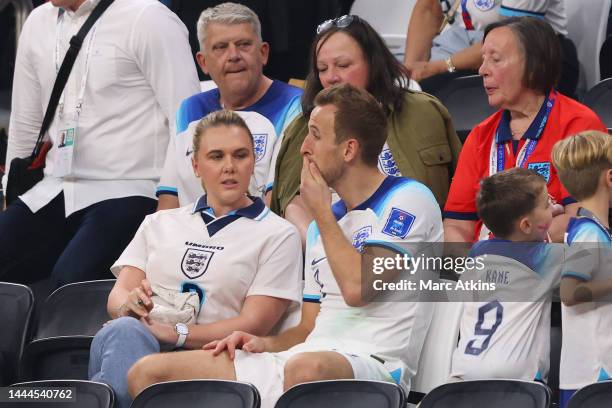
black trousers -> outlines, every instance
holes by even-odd
[[[68,283],[112,277],[109,268],[117,259],[130,241],[146,215],[155,211],[156,200],[144,197],[129,197],[102,201],[65,217],[63,192],[36,213],[32,213],[24,203],[18,200],[11,204],[5,211],[0,213],[0,280],[4,281],[27,284],[51,276],[51,284],[56,288]]]

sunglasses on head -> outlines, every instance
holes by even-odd
[[[349,26],[354,20],[354,15],[344,15],[337,18],[327,20],[323,22],[317,26],[316,33],[319,34],[329,29],[334,26],[340,28],[345,28]]]

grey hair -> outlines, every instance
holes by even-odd
[[[261,24],[257,15],[249,8],[241,4],[227,2],[206,9],[202,12],[197,22],[197,35],[201,48],[204,42],[207,26],[211,23],[217,23],[230,25],[234,24],[249,23],[259,40],[262,41],[261,30]]]

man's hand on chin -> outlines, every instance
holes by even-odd
[[[316,219],[327,212],[331,211],[331,205],[332,197],[329,186],[323,178],[317,165],[307,157],[303,156],[303,165],[301,175],[300,194],[309,211]]]

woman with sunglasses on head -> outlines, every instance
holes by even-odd
[[[301,168],[300,147],[308,131],[308,117],[314,106],[313,101],[319,91],[337,84],[346,83],[368,90],[384,107],[388,120],[388,130],[387,141],[379,157],[379,168],[385,174],[413,178],[427,185],[433,192],[441,206],[445,202],[461,145],[452,125],[448,111],[435,97],[408,89],[409,76],[405,68],[393,56],[381,38],[367,22],[357,16],[347,15],[322,23],[318,28],[310,53],[310,70],[302,100],[303,114],[295,119],[285,131],[283,142],[277,157],[270,208],[294,223],[300,231],[304,242],[307,227],[312,218],[305,208],[299,195],[300,175]]]

